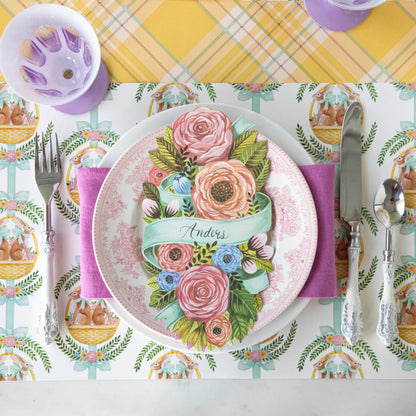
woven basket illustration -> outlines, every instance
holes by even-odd
[[[340,126],[313,126],[312,129],[315,136],[323,142],[330,145],[339,145],[341,141],[341,137],[342,127]],[[312,113],[312,108],[311,111]]]
[[[411,344],[416,345],[416,325],[398,325],[399,333],[399,337],[406,342]]]
[[[113,337],[117,330],[119,323],[119,319],[116,324],[104,325],[67,325],[68,330],[73,338],[77,341],[83,344],[90,345],[96,345],[107,341]]]
[[[16,280],[21,278],[29,274],[33,269],[35,265],[38,254],[38,245],[37,240],[34,233],[31,234],[32,237],[36,254],[34,259],[29,260],[9,261],[11,260],[4,261],[0,261],[0,279],[9,280]],[[7,219],[13,217],[5,217],[1,219]]]
[[[338,260],[337,258],[336,263],[336,267],[337,279],[340,280],[347,278],[348,278],[349,269],[349,265],[348,260]],[[363,240],[361,236],[360,237],[361,250],[359,260],[359,266],[360,266],[363,260],[364,256],[364,251]]]
[[[35,266],[36,260],[23,260],[21,261],[0,261],[0,279],[9,280],[15,280],[25,276],[31,272]]]
[[[35,132],[38,125],[39,117],[38,105],[37,107],[36,103],[34,106],[36,114],[36,120],[35,124],[25,125],[0,125],[0,143],[8,144],[12,145],[21,143],[29,139]]]
[[[118,318],[117,323],[113,324],[103,325],[69,325],[67,320],[66,322],[67,328],[72,337],[77,341],[83,344],[90,345],[96,345],[107,341],[113,337],[117,330],[120,321]],[[68,317],[69,309],[72,300],[69,300],[66,308],[65,315],[66,319]]]
[[[344,279],[348,277],[348,273],[349,269],[348,261],[344,261],[340,260],[338,261],[336,261],[336,267],[337,279],[339,280]]]
[[[411,209],[416,209],[416,190],[404,190],[405,202],[405,204],[406,208]],[[400,181],[399,179],[400,173],[403,169],[402,165],[399,165],[395,163],[394,162],[391,173],[391,178],[393,178]],[[416,149],[416,147],[409,147],[411,148],[407,148],[398,155],[398,157],[404,157],[404,156],[409,150]],[[397,169],[397,174],[396,171],[396,167]],[[403,183],[400,184],[403,186]]]
[[[79,193],[78,189],[71,189],[70,191],[69,189],[69,194],[72,200],[78,205],[80,205]]]
[[[406,208],[411,209],[416,209],[416,191],[410,190],[406,191],[404,191],[405,199],[405,204]]]

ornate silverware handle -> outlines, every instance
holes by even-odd
[[[396,307],[394,298],[393,281],[394,255],[394,250],[383,250],[384,260],[382,265],[383,271],[383,279],[384,283],[383,288],[383,293],[379,308],[379,320],[377,328],[377,334],[387,347],[398,337],[397,316]]]
[[[41,303],[39,321],[40,319],[39,332],[45,337],[45,341],[47,344],[52,343],[58,333],[58,324],[57,303],[54,294],[53,287],[53,278],[54,238],[54,231],[50,230],[46,230],[42,232],[42,241],[40,247],[39,257],[41,260],[41,267],[40,271],[43,278],[43,285],[46,297]]]
[[[348,249],[349,259],[349,271],[347,291],[343,309],[341,327],[342,332],[346,339],[353,345],[355,345],[362,335],[363,329],[363,320],[361,304],[359,292],[359,274],[358,269],[360,252],[361,250],[359,236],[360,238],[360,227],[359,222],[352,222],[351,239],[351,243]]]

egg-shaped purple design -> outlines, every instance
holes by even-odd
[[[58,52],[62,47],[62,45],[57,31],[55,27],[48,25],[44,25],[39,27],[35,30],[35,34],[36,38],[40,43],[44,47],[50,52]]]
[[[66,26],[62,28],[62,32],[67,46],[71,51],[75,53],[79,53],[81,49],[81,39],[77,31],[69,26]]]
[[[41,85],[45,86],[47,84],[47,80],[44,75],[24,65],[20,67],[20,71],[23,78],[27,83],[35,85]]]
[[[45,64],[46,60],[46,56],[45,55],[34,41],[27,39],[21,43],[19,51],[21,56],[30,63],[39,67],[41,67]]]
[[[83,56],[84,62],[87,67],[91,67],[92,63],[92,56],[87,43],[84,42],[84,49]]]
[[[42,89],[36,89],[34,90],[40,94],[49,96],[60,97],[63,95],[62,92],[54,89],[40,90]]]

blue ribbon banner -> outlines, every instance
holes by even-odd
[[[246,242],[254,235],[260,233],[267,233],[270,229],[272,221],[271,199],[266,195],[261,193],[256,193],[256,199],[260,207],[260,211],[258,213],[234,220],[224,220],[214,221],[205,219],[189,217],[181,217],[167,218],[152,222],[145,227],[143,241],[142,252],[147,261],[159,268],[157,257],[157,250],[159,245],[179,242],[183,244],[193,244],[195,242],[201,245],[211,244],[215,242],[219,245],[227,244],[236,245]]]

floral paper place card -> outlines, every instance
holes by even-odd
[[[141,323],[189,348],[200,351],[230,348],[244,341],[247,335],[265,326],[278,316],[294,299],[306,280],[314,258],[316,239],[316,221],[313,201],[308,187],[298,168],[284,152],[261,134],[241,116],[232,121],[223,111],[206,107],[197,107],[178,117],[169,125],[140,140],[116,163],[105,183],[97,205],[108,206],[108,202],[118,207],[101,219],[99,207],[97,215],[104,236],[98,246],[97,257],[106,282],[118,301]],[[130,229],[129,241],[124,243],[127,255],[122,260],[110,249],[121,239],[117,232],[123,228]],[[135,300],[122,291],[141,292]],[[130,277],[127,262],[135,265]]]

